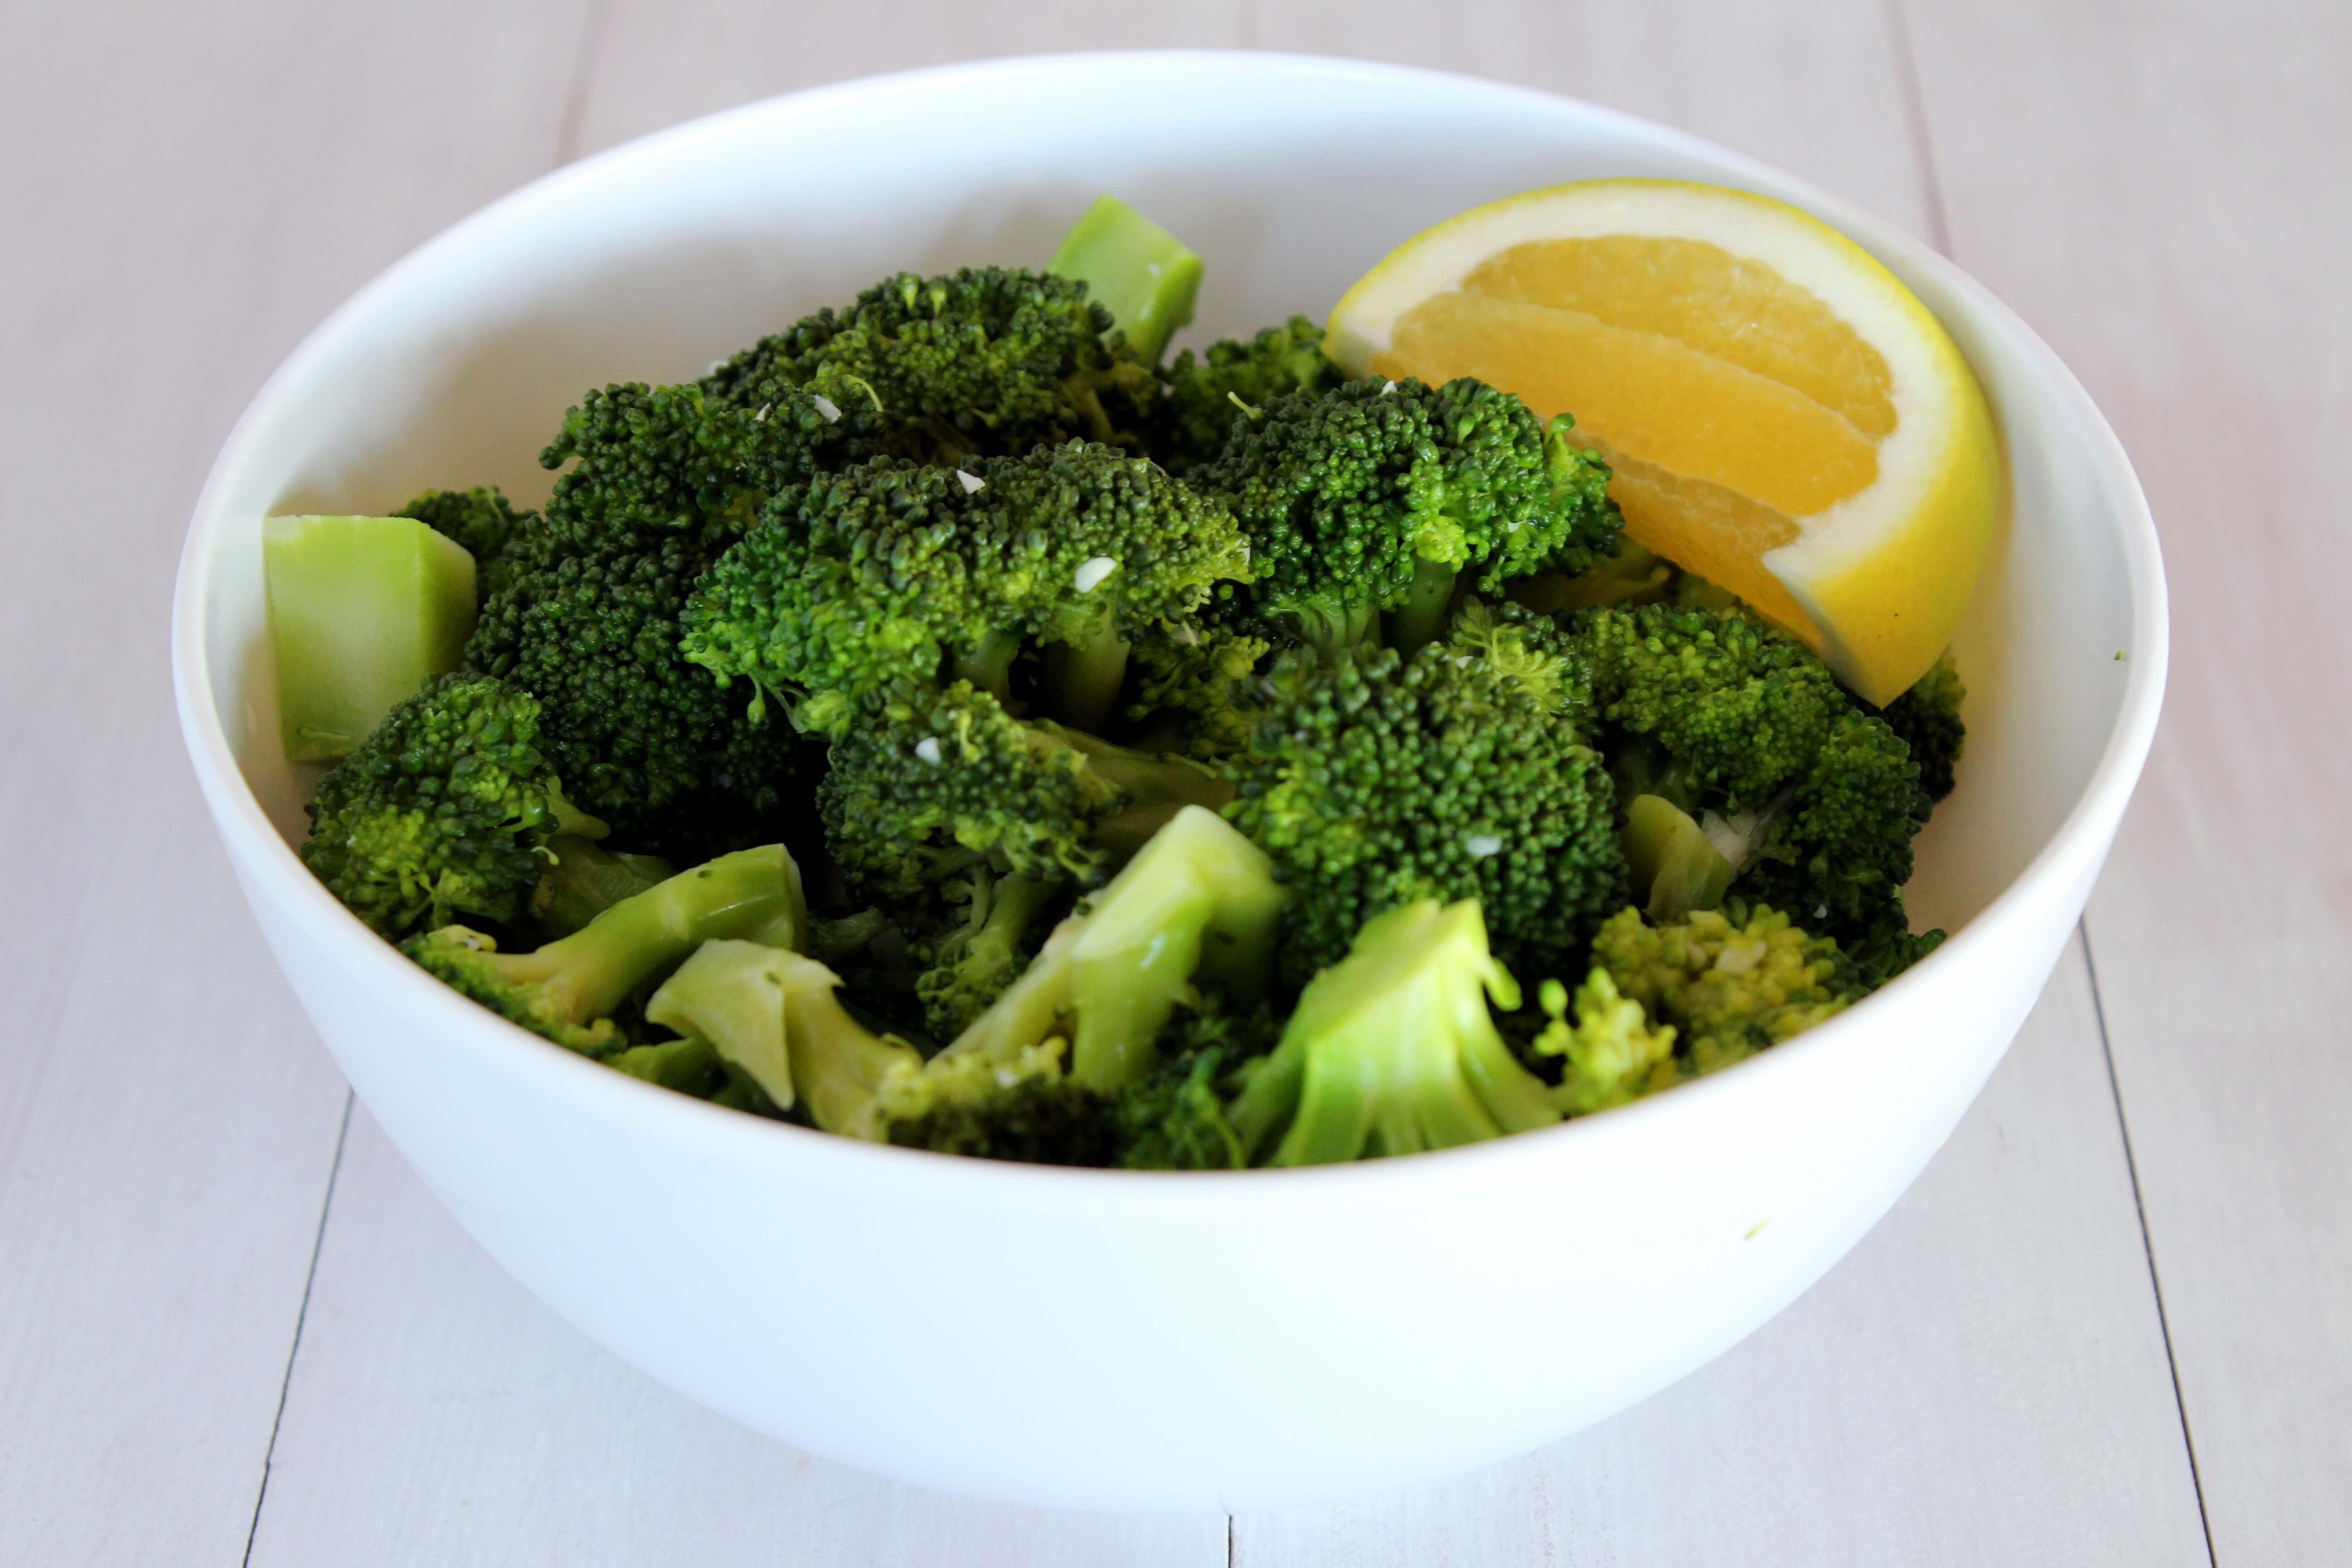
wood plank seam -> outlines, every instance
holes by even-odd
[[[2133,1148],[2128,1120],[2122,1101],[2095,955],[2085,920],[2077,924],[2089,985],[2089,992],[2118,1125],[2160,1331],[2200,1517],[2209,1565],[2218,1568],[2195,1441],[2190,1426],[2160,1279],[2147,1224],[2136,1153]]]
[[[579,154],[589,100],[598,71],[613,10],[612,0],[588,0],[572,78],[566,95],[553,166],[561,167],[574,160]]]
[[[1885,10],[1897,77],[1925,209],[1930,244],[1948,258],[1950,254],[1950,239],[1943,194],[1905,0],[1885,0]]]
[[[249,1565],[268,1491],[270,1469],[302,1341],[303,1329],[317,1275],[319,1261],[350,1131],[355,1095],[347,1089],[335,1149],[330,1167],[302,1291],[265,1455],[240,1568]]]

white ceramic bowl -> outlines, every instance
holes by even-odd
[[[774,100],[679,128],[561,171],[460,225],[379,277],[309,338],[253,402],[213,469],[187,542],[175,605],[174,675],[189,753],[243,888],[290,983],[368,1109],[460,1223],[517,1279],[614,1352],[696,1400],[813,1453],[921,1483],[1036,1503],[1099,1507],[1264,1504],[1459,1471],[1565,1436],[1684,1375],[1757,1328],[1836,1262],[1901,1194],[1959,1119],[2033,1003],[2085,900],[2149,743],[2164,679],[2165,602],[2155,534],[2127,462],[2098,413],[2053,354],[1988,293],[1911,238],[1803,184],[1678,133],[1545,94],[1393,68],[1249,54],[1134,54],[1007,61],[863,81]],[[1308,1172],[1178,1175],[1029,1169],[873,1147],[738,1115],[645,1086],[517,1030],[425,977],[341,910],[295,858],[305,782],[278,755],[257,541],[266,513],[383,510],[425,486],[498,482],[528,498],[545,493],[533,457],[580,390],[614,379],[675,379],[891,269],[1042,260],[1061,226],[1100,188],[1118,191],[1192,241],[1210,262],[1198,340],[1327,306],[1397,240],[1457,210],[1531,186],[1623,174],[1742,184],[1811,209],[1870,248],[1937,309],[1979,371],[2007,436],[2014,522],[1958,641],[1972,734],[1959,788],[1923,837],[1913,910],[1955,936],[1885,992],[1788,1046],[1654,1100],[1549,1131],[1446,1153]]]

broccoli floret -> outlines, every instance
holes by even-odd
[[[992,1005],[1020,972],[1026,955],[1025,940],[1040,916],[1065,890],[1065,885],[1018,875],[998,875],[979,865],[949,885],[950,898],[961,892],[962,921],[929,946],[930,967],[917,982],[917,994],[926,1009],[926,1021],[936,1038],[952,1039]]]
[[[1294,392],[1318,395],[1341,384],[1345,374],[1322,352],[1324,331],[1304,316],[1293,316],[1285,324],[1265,328],[1248,340],[1224,340],[1210,345],[1198,358],[1188,349],[1166,370],[1154,421],[1152,453],[1170,471],[1183,475],[1220,456],[1235,424]]]
[[[540,743],[540,704],[494,679],[443,675],[397,707],[353,753],[325,776],[308,808],[312,832],[299,851],[305,863],[339,900],[378,932],[394,941],[462,914],[503,927],[520,919],[549,865],[548,841],[559,832],[601,836],[604,826],[572,808]]]
[[[1016,657],[1032,645],[1046,655],[1037,693],[1049,715],[1092,731],[1111,712],[1133,636],[1189,618],[1219,582],[1245,574],[1245,551],[1229,513],[1150,464],[1102,447],[1074,443],[1014,458],[978,459],[960,471],[879,462],[826,477],[775,510],[719,563],[688,611],[687,656],[726,679],[744,677],[786,699],[801,726],[835,735],[855,720],[856,701],[896,683],[961,678],[1010,700]]]
[[[758,723],[740,692],[730,692],[678,652],[678,616],[697,582],[773,493],[803,483],[820,468],[862,457],[878,437],[869,421],[825,418],[806,397],[786,394],[757,412],[716,406],[693,387],[614,386],[587,396],[541,459],[551,468],[575,458],[541,519],[521,521],[504,551],[508,584],[487,601],[464,659],[467,671],[499,676],[542,703],[545,745],[576,799],[638,847],[659,853],[699,854],[761,830],[785,802],[785,787],[811,763],[784,725]]]
[[[1565,680],[1524,683],[1483,660],[1440,643],[1407,658],[1390,649],[1329,665],[1304,650],[1284,656],[1255,689],[1260,714],[1247,748],[1226,762],[1239,793],[1227,815],[1271,856],[1295,897],[1281,939],[1283,973],[1296,985],[1340,957],[1369,918],[1413,900],[1479,899],[1505,963],[1552,966],[1625,900],[1626,875],[1610,781],[1601,758],[1557,712]]]
[[[1900,736],[1864,709],[1801,644],[1741,612],[1650,605],[1582,612],[1570,624],[1591,656],[1601,718],[1618,731],[1607,746],[1643,786],[1700,820],[1723,826],[1718,844],[1739,875],[1735,893],[1806,915],[1827,935],[1855,938],[1899,905],[1899,889],[1912,871],[1911,844],[1928,809],[1916,764]],[[1647,754],[1653,743],[1665,754],[1663,765]]]
[[[728,1068],[749,1079],[775,1110],[790,1110],[795,1099],[788,1051],[782,949],[766,943],[730,938],[705,940],[646,1001],[644,1011],[647,1023],[673,1030],[683,1037],[706,1041]]]
[[[990,454],[1017,454],[1074,438],[1132,446],[1155,391],[1151,372],[1113,332],[1112,315],[1079,280],[1016,268],[980,268],[929,279],[904,272],[872,286],[845,311],[821,310],[731,358],[700,384],[713,398],[749,410],[800,388],[845,413],[860,408],[884,416],[899,432],[899,450],[950,464]]]
[[[1246,1152],[1228,1114],[1227,1097],[1234,1077],[1250,1062],[1269,1053],[1279,1040],[1283,1018],[1271,1005],[1265,1005],[1236,1014],[1213,991],[1197,1008],[1181,1008],[1163,1029],[1158,1043],[1159,1067],[1120,1091],[1112,1107],[1118,1147],[1115,1163],[1123,1168],[1165,1170],[1237,1169],[1246,1164]]]
[[[485,602],[506,585],[509,574],[503,558],[508,542],[517,531],[537,521],[536,511],[516,510],[497,487],[478,487],[465,491],[432,490],[422,493],[394,514],[419,521],[467,550],[476,562],[478,602]]]
[[[1366,924],[1345,959],[1317,976],[1302,995],[1274,1053],[1255,1068],[1232,1106],[1231,1121],[1255,1163],[1318,1164],[1454,1146],[1550,1124],[1561,1119],[1542,1081],[1518,1063],[1496,1029],[1487,1000],[1508,1010],[1519,1003],[1517,984],[1489,952],[1477,901],[1422,900],[1390,910]]]
[[[797,941],[806,919],[797,867],[780,845],[731,853],[690,869],[612,907],[581,931],[529,952],[500,953],[493,938],[461,925],[446,925],[404,943],[402,950],[435,976],[510,1021],[583,1054],[604,1058],[628,1045],[609,1016],[623,1000],[713,938],[741,938],[782,948]]]
[[[1906,742],[1920,769],[1920,785],[1931,802],[1942,802],[1954,788],[1956,766],[1964,752],[1966,731],[1960,710],[1967,694],[1951,655],[1948,653],[1919,681],[1878,713]]]
[[[1562,1058],[1562,1080],[1549,1091],[1552,1102],[1569,1115],[1585,1114],[1627,1103],[1683,1080],[1683,1070],[1673,1055],[1677,1030],[1671,1025],[1653,1026],[1640,1003],[1622,995],[1609,971],[1596,963],[1574,995],[1575,1022],[1569,1022],[1570,994],[1560,982],[1548,979],[1539,989],[1539,1005],[1549,1022],[1530,1044],[1537,1055]]]
[[[1331,390],[1277,397],[1235,432],[1220,458],[1192,476],[1200,486],[1227,497],[1249,542],[1255,583],[1243,604],[1294,638],[1327,651],[1346,650],[1375,639],[1382,613],[1391,616],[1384,640],[1409,652],[1439,635],[1458,580],[1465,574],[1484,590],[1538,571],[1579,571],[1612,552],[1622,519],[1606,491],[1610,470],[1596,455],[1573,445],[1565,416],[1545,426],[1515,396],[1465,377],[1434,388],[1416,381],[1346,383]]]
[[[887,1139],[895,1144],[941,1152],[1043,1164],[1100,1166],[1111,1163],[1116,1136],[1110,1098],[1069,1078],[1062,1069],[1063,1041],[1055,1038],[1009,1068],[976,1054],[937,1059],[919,1073],[905,1073],[893,1079],[885,1091]]]
[[[1649,1017],[1675,1026],[1685,1072],[1706,1073],[1783,1041],[1842,1010],[1863,994],[1834,941],[1797,928],[1784,913],[1758,906],[1693,913],[1682,921],[1654,927],[1643,924],[1638,911],[1628,908],[1604,924],[1592,942],[1592,958],[1624,998],[1637,1004]]]
[[[1220,805],[1233,795],[1230,785],[1197,763],[1135,752],[1046,722],[1024,723],[1011,717],[992,695],[960,680],[945,689],[908,686],[872,704],[836,742],[816,800],[835,860],[854,889],[889,900],[914,898],[984,858],[1039,881],[1092,883],[1187,804]]]
[[[1139,636],[1132,646],[1133,699],[1124,711],[1128,721],[1151,724],[1145,733],[1167,740],[1169,747],[1196,757],[1219,758],[1245,744],[1254,721],[1243,705],[1244,689],[1273,646],[1262,637],[1192,626],[1164,624]]]

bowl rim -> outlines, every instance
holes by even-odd
[[[443,229],[372,278],[306,334],[256,393],[226,439],[199,493],[177,571],[170,636],[174,695],[189,759],[233,863],[279,902],[296,908],[362,989],[387,989],[488,1069],[535,1078],[545,1095],[592,1114],[669,1120],[668,1134],[726,1146],[729,1157],[762,1164],[819,1163],[845,1180],[960,1201],[1012,1196],[1033,1205],[1160,1207],[1254,1201],[1277,1180],[1292,1188],[1371,1194],[1398,1181],[1480,1185],[1516,1178],[1523,1161],[1648,1135],[1655,1123],[1737,1094],[1859,1037],[1902,995],[2011,940],[2046,900],[2095,872],[2154,740],[2168,662],[2168,610],[2160,549],[2148,504],[2118,437],[2064,362],[2018,315],[1942,253],[1857,205],[1763,162],[1643,118],[1537,89],[1396,64],[1272,52],[1146,49],[1015,56],[865,77],[752,101],[641,136],[543,174]],[[879,1145],[736,1112],[616,1073],[488,1012],[410,963],[332,898],[275,829],[246,780],[214,701],[207,634],[213,573],[231,483],[301,379],[411,276],[523,214],[752,123],[820,114],[845,101],[1073,71],[1131,73],[1139,89],[1188,75],[1339,78],[1397,91],[1471,93],[1601,125],[1695,157],[1813,214],[1876,255],[1933,278],[1993,330],[2007,334],[2069,411],[2117,513],[2130,601],[2129,668],[2116,719],[2086,785],[2025,868],[1935,952],[1872,996],[1786,1043],[1664,1094],[1537,1131],[1412,1157],[1296,1169],[1170,1173],[1020,1164]]]

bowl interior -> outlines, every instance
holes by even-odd
[[[2109,435],[2054,358],[1980,289],[1912,240],[1796,181],[1659,128],[1541,94],[1384,68],[1253,56],[1120,56],[1002,63],[851,84],[700,121],[559,173],[464,223],[380,278],[315,333],[258,398],[215,471],[190,547],[194,637],[182,638],[184,667],[268,822],[298,843],[310,776],[280,756],[260,574],[258,521],[275,511],[381,512],[426,487],[495,483],[534,503],[550,483],[533,459],[582,388],[614,380],[684,380],[751,340],[894,270],[1043,261],[1062,228],[1099,189],[1118,191],[1192,243],[1209,262],[1193,343],[1302,312],[1320,317],[1350,282],[1401,238],[1462,208],[1529,187],[1606,174],[1698,178],[1753,188],[1815,211],[1872,249],[1937,309],[1979,371],[2004,431],[2011,476],[2009,527],[1957,642],[1971,734],[1958,789],[1923,837],[1911,900],[1916,921],[1958,929],[2017,879],[2084,796],[2126,710],[2135,649],[2160,661],[2160,609],[2134,602],[2138,501]]]

